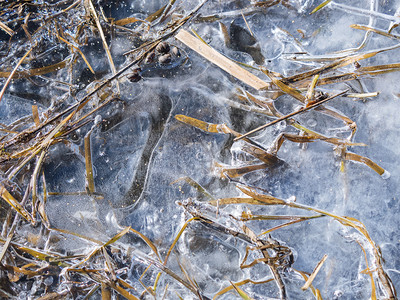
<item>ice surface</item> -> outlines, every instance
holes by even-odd
[[[85,160],[83,150],[83,138],[93,124],[84,126],[61,143],[51,147],[43,167],[48,191],[58,193],[49,196],[46,207],[51,226],[79,233],[105,242],[124,226],[130,226],[150,239],[164,257],[189,215],[177,202],[194,199],[205,202],[211,199],[188,182],[187,177],[202,186],[214,199],[246,196],[235,187],[235,181],[219,178],[215,163],[236,168],[260,162],[243,150],[244,141],[234,142],[229,135],[206,132],[178,121],[174,116],[181,114],[210,123],[225,124],[236,131],[244,133],[270,121],[265,115],[230,107],[226,99],[233,100],[238,89],[245,89],[261,98],[274,96],[272,92],[251,90],[171,37],[168,42],[180,48],[182,55],[166,66],[155,62],[142,67],[141,82],[119,81],[121,94],[111,105],[96,112],[101,120],[93,129],[91,136],[91,148],[95,185],[99,198],[85,194]],[[312,207],[341,216],[356,218],[365,225],[371,238],[382,251],[384,266],[396,289],[400,290],[400,234],[399,203],[400,157],[398,113],[400,109],[398,79],[400,73],[395,72],[374,77],[370,76],[349,82],[318,87],[323,92],[335,93],[348,88],[355,93],[379,91],[379,96],[360,100],[343,97],[328,102],[325,107],[348,117],[357,124],[357,132],[352,142],[365,143],[366,147],[350,146],[347,150],[371,159],[385,170],[380,176],[364,163],[346,160],[342,166],[340,147],[322,141],[300,144],[285,139],[277,156],[284,162],[277,167],[254,171],[232,180],[261,189],[278,198]],[[237,11],[220,19],[229,31],[250,27],[259,46],[256,50],[225,44],[220,25],[215,22],[193,22],[190,26],[211,46],[232,59],[251,65],[262,55],[265,60],[265,67],[286,77],[321,66],[321,62],[307,58],[342,55],[334,52],[358,47],[364,38],[364,32],[350,28],[350,24],[371,24],[386,31],[388,21],[350,12],[330,6],[312,15],[308,13],[321,1],[285,1],[293,6],[288,8],[281,4],[246,16],[246,23],[240,11],[250,5],[245,1],[209,1],[201,11],[202,16]],[[371,271],[376,265],[373,248],[359,232],[325,216],[271,231],[272,237],[294,252],[294,264],[281,272],[290,299],[314,299],[311,290],[301,291],[305,279],[296,270],[310,273],[325,254],[329,257],[313,283],[325,299],[369,299],[371,295],[370,277],[362,272],[368,268],[360,243],[365,249]],[[184,277],[182,267],[197,284],[203,294],[211,298],[222,289],[242,280],[264,281],[273,278],[266,264],[258,264],[250,268],[240,269],[249,242],[236,236],[194,221],[188,225],[165,266]],[[233,220],[246,212],[256,215],[307,215],[307,211],[279,205],[242,205],[221,206],[218,214],[213,207],[203,213],[206,217],[239,232],[242,228]],[[314,110],[295,117],[300,124],[323,135],[345,139],[352,133],[347,123]],[[25,116],[30,116],[32,102],[25,92],[29,87],[19,90],[17,84],[0,102],[0,123],[9,124]],[[104,4],[105,15],[119,18],[132,17],[143,18],[160,7],[160,1],[126,1]],[[96,77],[77,67],[74,84],[83,85],[110,73],[98,39],[83,50],[96,70]],[[298,134],[299,130],[283,121],[252,136],[253,141],[268,150],[281,133]],[[280,298],[279,291],[273,280],[262,284],[246,284],[240,287],[254,299]],[[77,238],[64,235],[49,250],[70,253],[91,246]],[[185,299],[191,299],[192,293],[164,274],[157,287],[163,291],[168,285],[167,299],[176,299],[175,291]],[[128,279],[140,292],[144,289],[138,281],[147,266],[133,250]],[[399,49],[381,53],[367,61],[360,60],[362,66],[398,63]],[[113,55],[119,56],[137,42],[124,36],[109,40]],[[285,115],[302,106],[286,94],[274,100],[276,108]],[[394,45],[395,41],[379,35],[372,35],[362,52]],[[284,223],[275,220],[245,222],[257,234]],[[379,1],[379,12],[393,15],[400,1]],[[147,253],[148,247],[136,237],[122,241],[125,245]],[[142,281],[149,286],[153,284],[159,270],[152,266]],[[196,6],[197,1],[177,1],[182,12]],[[366,9],[374,1],[361,0],[352,2],[352,6]],[[219,299],[239,299],[237,294],[229,291]],[[261,258],[259,251],[251,251],[247,261]],[[355,68],[351,65],[336,72],[352,72]],[[251,70],[268,82],[268,77],[257,70]],[[52,277],[47,277],[43,285],[52,285]],[[119,68],[127,62],[122,59],[116,63]],[[40,112],[47,102],[41,102]],[[378,295],[385,298],[381,288]],[[373,280],[379,281],[375,271]]]

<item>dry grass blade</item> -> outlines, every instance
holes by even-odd
[[[186,221],[178,233],[170,247],[166,255],[164,260],[163,265],[166,266],[170,255],[173,249],[178,241],[190,222],[191,222],[194,220],[199,220],[199,218],[197,217],[193,217]],[[155,292],[161,275],[161,271],[159,274],[158,272],[154,285],[153,289]]]
[[[106,283],[102,282],[101,285],[101,299],[104,300],[111,300],[112,298],[112,293],[111,289]]]
[[[311,13],[309,14],[312,14],[318,11],[330,3],[333,0],[327,0],[325,1],[313,9]]]
[[[218,133],[231,134],[236,137],[240,136],[240,134],[227,126],[228,125],[222,124],[215,124],[209,123],[184,115],[177,114],[179,115],[175,115],[175,118],[179,121],[186,124],[197,128],[206,132],[213,133]],[[243,140],[257,147],[262,148],[264,148],[262,146],[248,138],[244,138]]]
[[[344,157],[346,160],[350,160],[362,163],[368,166],[369,167],[384,178],[388,178],[390,175],[387,171],[378,165],[370,159],[354,153],[350,152],[346,152]]]
[[[284,83],[280,80],[271,72],[267,69],[263,68],[261,68],[261,71],[267,75],[275,85],[285,93],[291,96],[301,102],[304,103],[306,102],[306,97],[301,94],[300,92],[295,89]]]
[[[258,90],[268,88],[269,84],[263,81],[253,74],[242,68],[229,59],[218,52],[195,37],[185,30],[181,29],[175,37],[184,44],[204,57],[211,62],[215,64],[228,73],[245,83],[254,88]]]
[[[229,234],[246,242],[255,245],[259,251],[260,250],[263,257],[259,262],[263,262],[267,264],[274,278],[276,284],[280,292],[281,299],[286,299],[287,297],[286,288],[283,281],[277,265],[273,257],[269,254],[268,249],[274,249],[275,244],[268,241],[265,241],[257,237],[257,235],[248,227],[242,222],[238,224],[242,231],[243,232],[239,232],[231,229],[223,225],[217,223],[206,217],[202,215],[201,210],[204,206],[198,202],[189,199],[177,204],[181,205],[192,215],[200,218],[200,222],[204,225],[213,229],[224,233]],[[246,255],[244,260],[247,259],[247,255]],[[280,246],[282,248],[286,248],[281,246]]]
[[[178,182],[183,180],[193,187],[200,193],[204,195],[208,198],[210,199],[214,199],[214,197],[203,187],[197,182],[191,178],[187,176],[179,178],[171,183],[172,184],[174,184]]]
[[[47,135],[45,139],[39,143],[31,150],[29,155],[17,166],[12,170],[8,176],[9,180],[13,178],[23,167],[39,153],[44,149],[48,148],[52,142],[55,136],[56,138],[58,133],[59,134],[60,134],[60,130],[67,124],[72,117],[73,117],[74,113],[72,113],[64,119]]]
[[[120,286],[119,285],[118,283],[114,283],[114,282],[109,281],[105,283],[108,285],[108,286],[116,291],[122,296],[129,300],[138,300],[140,299],[136,297]]]
[[[0,103],[2,99],[6,89],[11,81],[11,80],[19,67],[23,62],[26,58],[31,52],[33,49],[33,47],[29,49],[25,54],[18,62],[17,64],[8,76],[7,80],[6,81],[3,86],[2,90],[0,92]]]
[[[145,242],[152,250],[159,260],[161,261],[161,259],[156,246],[155,246],[151,240],[141,233],[137,231],[130,227],[129,226],[129,230],[138,235],[142,238]]]
[[[285,163],[277,157],[277,156],[267,152],[267,151],[258,147],[251,145],[246,144],[242,147],[243,151],[244,151],[255,157],[269,166],[272,167],[276,166],[280,164],[281,164]]]
[[[139,22],[146,22],[146,21],[133,17],[128,17],[123,19],[117,20],[116,21],[115,19],[114,24],[119,26],[123,26],[134,23]]]
[[[242,299],[247,300],[251,300],[253,299],[249,296],[241,289],[232,282],[230,281],[231,284],[235,291],[239,294]]]
[[[302,222],[308,220],[317,218],[324,217],[324,215],[320,215],[322,214],[314,216],[299,218],[297,219],[271,228],[270,229],[259,234],[259,236],[269,234],[274,231],[286,227],[290,226],[294,224]],[[263,219],[269,219],[268,216],[265,216],[265,218],[262,218],[262,216],[254,219],[260,220]]]
[[[249,283],[255,284],[254,285],[267,283],[273,281],[272,277],[271,279],[270,279],[263,281],[254,281],[250,279],[246,279],[242,281],[238,282],[233,283],[236,287]],[[220,296],[230,291],[234,288],[233,285],[231,285],[223,289],[216,294],[214,295],[213,300],[217,299]]]
[[[287,203],[286,201],[269,195],[256,193],[252,188],[245,186],[237,186],[237,188],[245,194],[264,204],[265,205],[286,205]]]
[[[95,186],[93,174],[92,154],[91,151],[91,134],[92,130],[89,130],[84,139],[85,160],[86,178],[86,188],[89,194],[91,194],[95,193]]]
[[[301,289],[304,290],[308,289],[311,285],[317,274],[320,270],[322,268],[323,264],[326,260],[329,257],[325,254],[321,260],[318,263],[314,269],[312,273],[309,277],[306,282]]]
[[[10,194],[4,185],[0,184],[0,195],[9,205],[13,207],[16,212],[24,218],[24,219],[33,224],[35,222],[34,221],[32,217],[24,207]]]
[[[244,204],[261,205],[265,205],[265,202],[260,201],[253,198],[247,197],[233,197],[229,198],[222,198],[214,200],[209,201],[208,203],[211,205],[215,206],[220,205],[239,204]]]
[[[132,229],[130,226],[125,228],[124,229],[109,240],[105,243],[104,243],[103,247],[105,247],[116,242],[118,240],[130,231],[132,231]]]
[[[175,115],[175,118],[179,121],[186,124],[190,125],[206,132],[213,133],[232,133],[232,131],[224,124],[215,124],[209,123],[190,117],[183,115],[177,114],[179,115]]]
[[[364,254],[365,261],[368,272],[366,273],[370,276],[371,286],[371,298],[372,300],[376,300],[376,288],[373,276],[373,271],[372,273],[369,269],[369,265],[366,251],[362,245],[358,242]]]
[[[195,287],[189,282],[183,279],[171,270],[158,261],[152,259],[148,257],[147,256],[146,260],[161,270],[165,273],[170,276],[176,280],[188,289],[195,295],[198,296],[199,294],[199,292],[197,288]]]
[[[89,8],[90,12],[94,19],[101,38],[102,40],[104,49],[106,53],[112,74],[115,75],[117,72],[113,61],[112,56],[105,38],[105,36],[98,17],[95,9],[93,5],[92,0],[85,0]],[[118,82],[117,85],[118,87]]]
[[[262,164],[249,165],[238,167],[224,167],[221,165],[217,163],[215,163],[215,170],[219,175],[222,179],[224,177],[235,178],[239,177],[251,172],[259,170],[268,169],[269,165],[264,163]]]
[[[38,197],[37,194],[37,183],[41,167],[44,162],[44,159],[47,151],[43,150],[38,159],[35,168],[31,177],[31,181],[30,184],[32,192],[32,218],[34,219],[36,218],[37,202]]]
[[[98,245],[102,245],[102,242],[93,238],[88,237],[84,235],[71,231],[63,229],[57,228],[50,228],[50,230],[58,231],[59,232],[70,235],[78,237],[84,240],[89,241],[93,243]]]
[[[312,292],[316,298],[318,300],[323,300],[318,289],[315,289],[311,283],[310,288]],[[307,281],[310,274],[303,272],[299,270],[297,270],[293,268],[293,271],[299,274],[303,277],[304,281]]]
[[[189,223],[195,220],[199,220],[199,218],[198,217],[195,217],[188,219],[184,224],[178,233],[170,247],[165,257],[164,261],[164,265],[166,265],[170,255],[173,249],[178,241],[185,230]]]
[[[58,35],[56,36],[62,41],[69,45],[71,48],[75,49],[79,53],[89,69],[94,75],[95,73],[92,67],[86,57],[83,53],[79,48],[68,41],[62,37]]]
[[[39,68],[35,68],[22,71],[15,71],[13,75],[14,80],[15,79],[26,78],[33,76],[38,76],[57,71],[61,69],[65,68],[70,59],[66,57],[66,59],[62,61],[52,65]],[[12,72],[8,72],[0,71],[0,77],[5,78],[10,76]]]
[[[383,290],[389,299],[396,299],[396,292],[394,287],[389,277],[384,270],[382,264],[382,258],[381,253],[371,238],[363,223],[354,218],[338,216],[329,212],[324,211],[320,209],[311,207],[291,201],[286,201],[282,200],[277,202],[274,204],[280,205],[284,205],[295,208],[311,211],[331,217],[339,222],[344,225],[352,228],[359,232],[365,239],[367,243],[369,243],[372,248],[373,255],[375,262],[377,275],[379,279]],[[255,190],[247,186],[237,186],[241,191],[257,200],[263,199],[266,196],[268,200],[270,196],[269,195],[265,195],[255,192]],[[274,203],[274,201],[270,201],[266,200],[266,205],[272,205],[269,203]]]
[[[8,35],[13,36],[15,33],[12,29],[7,26],[7,25],[0,21],[0,29],[7,33]]]
[[[38,106],[36,105],[32,105],[32,113],[33,119],[35,123],[35,124],[38,128],[40,125],[40,120],[38,110]]]
[[[358,29],[362,30],[371,31],[375,33],[379,34],[383,36],[398,40],[400,39],[400,36],[394,35],[381,30],[376,29],[371,27],[357,24],[354,24],[350,26],[351,28]]]
[[[314,94],[315,88],[317,84],[318,80],[320,76],[321,75],[315,75],[312,80],[306,95],[305,99],[307,103],[307,107],[308,106],[314,97]]]
[[[147,17],[145,21],[146,21],[150,23],[151,23],[159,18],[160,18],[160,17],[164,11],[167,5],[165,5],[163,6],[155,12]]]

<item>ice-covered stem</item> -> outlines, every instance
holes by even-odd
[[[337,3],[333,1],[332,0],[329,4],[331,7],[340,9],[347,12],[351,12],[364,16],[379,18],[386,20],[393,21],[399,21],[399,17],[397,17],[377,12],[378,11],[368,10],[364,9],[346,5],[345,4]]]
[[[363,223],[354,218],[343,216],[338,216],[332,213],[320,209],[297,203],[293,201],[274,198],[271,201],[271,196],[258,193],[254,189],[244,185],[236,186],[244,193],[258,201],[262,202],[266,205],[284,205],[289,207],[311,211],[331,217],[338,221],[345,226],[351,227],[358,231],[368,242],[372,248],[373,255],[375,260],[377,276],[381,285],[381,288],[387,299],[397,299],[396,291],[391,280],[384,270],[382,264],[383,261],[381,251],[371,238]]]
[[[274,245],[269,242],[259,238],[254,232],[241,221],[233,218],[230,214],[227,219],[233,228],[239,226],[243,233],[237,231],[215,222],[204,215],[204,213],[216,209],[213,207],[188,198],[187,200],[177,203],[184,207],[186,211],[190,213],[193,217],[197,218],[206,226],[225,233],[229,234],[246,242],[257,246],[263,256],[263,260],[268,266],[280,291],[280,299],[287,299],[287,294],[285,285],[276,265],[273,261],[273,257],[268,252],[267,248],[273,248]],[[210,214],[215,215],[215,211]]]
[[[315,8],[311,13],[312,14],[316,12],[326,6],[328,7],[329,6],[333,8],[337,8],[347,12],[350,12],[364,16],[369,16],[370,18],[370,24],[371,22],[371,18],[380,18],[385,20],[394,21],[399,21],[399,17],[389,15],[377,12],[376,9],[376,1],[374,0],[371,1],[370,6],[371,9],[369,10],[364,9],[346,5],[344,4],[334,2],[336,1],[327,0],[322,3]]]

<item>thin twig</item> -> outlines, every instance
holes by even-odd
[[[285,120],[294,116],[305,112],[309,110],[319,106],[324,103],[332,99],[344,94],[348,92],[348,90],[346,90],[332,96],[313,104],[302,108],[297,111],[291,113],[259,127],[244,134],[235,138],[234,141],[237,141],[246,137],[254,133],[266,128],[279,122]]]

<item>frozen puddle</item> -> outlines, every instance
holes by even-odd
[[[58,45],[59,41],[81,33],[71,16],[67,34],[61,38],[45,37],[53,63],[67,59],[72,42],[80,45],[81,51],[63,67],[40,75],[14,75],[31,78],[12,81],[0,103],[2,210],[0,214],[4,227],[0,244],[4,245],[15,215],[6,213],[12,203],[18,211],[21,202],[30,216],[22,214],[2,262],[9,287],[0,286],[0,295],[38,298],[50,293],[67,298],[95,299],[109,291],[113,300],[119,294],[129,299],[393,299],[400,288],[399,231],[399,138],[398,37],[398,1],[355,1],[350,4],[333,1],[310,15],[322,1],[206,1],[202,7],[198,1],[176,1],[161,14],[152,14],[164,4],[154,1],[139,2],[125,0],[95,3],[117,71],[127,67],[126,72],[115,75],[120,80],[108,80],[113,72],[101,38],[86,27],[88,37]],[[257,90],[215,65],[224,59],[209,54],[218,51],[258,78],[267,88]],[[179,27],[197,38],[190,44],[174,39]],[[68,9],[83,19],[91,8],[78,5]],[[22,67],[38,73],[42,70],[33,63]],[[2,63],[13,68],[18,61],[2,58]],[[9,56],[22,57],[21,52],[11,48]],[[242,137],[246,133],[273,121],[269,126]],[[34,258],[36,265],[26,267],[33,274],[22,270]],[[141,46],[144,52],[124,53]],[[1,49],[6,49],[6,38],[1,36]],[[47,64],[42,56],[37,56],[37,64]],[[32,105],[38,108],[39,120],[32,111]],[[184,24],[183,20],[191,11],[194,15]],[[15,139],[19,132],[34,132]],[[16,205],[5,190],[18,200]],[[168,43],[156,45],[162,39]]]

